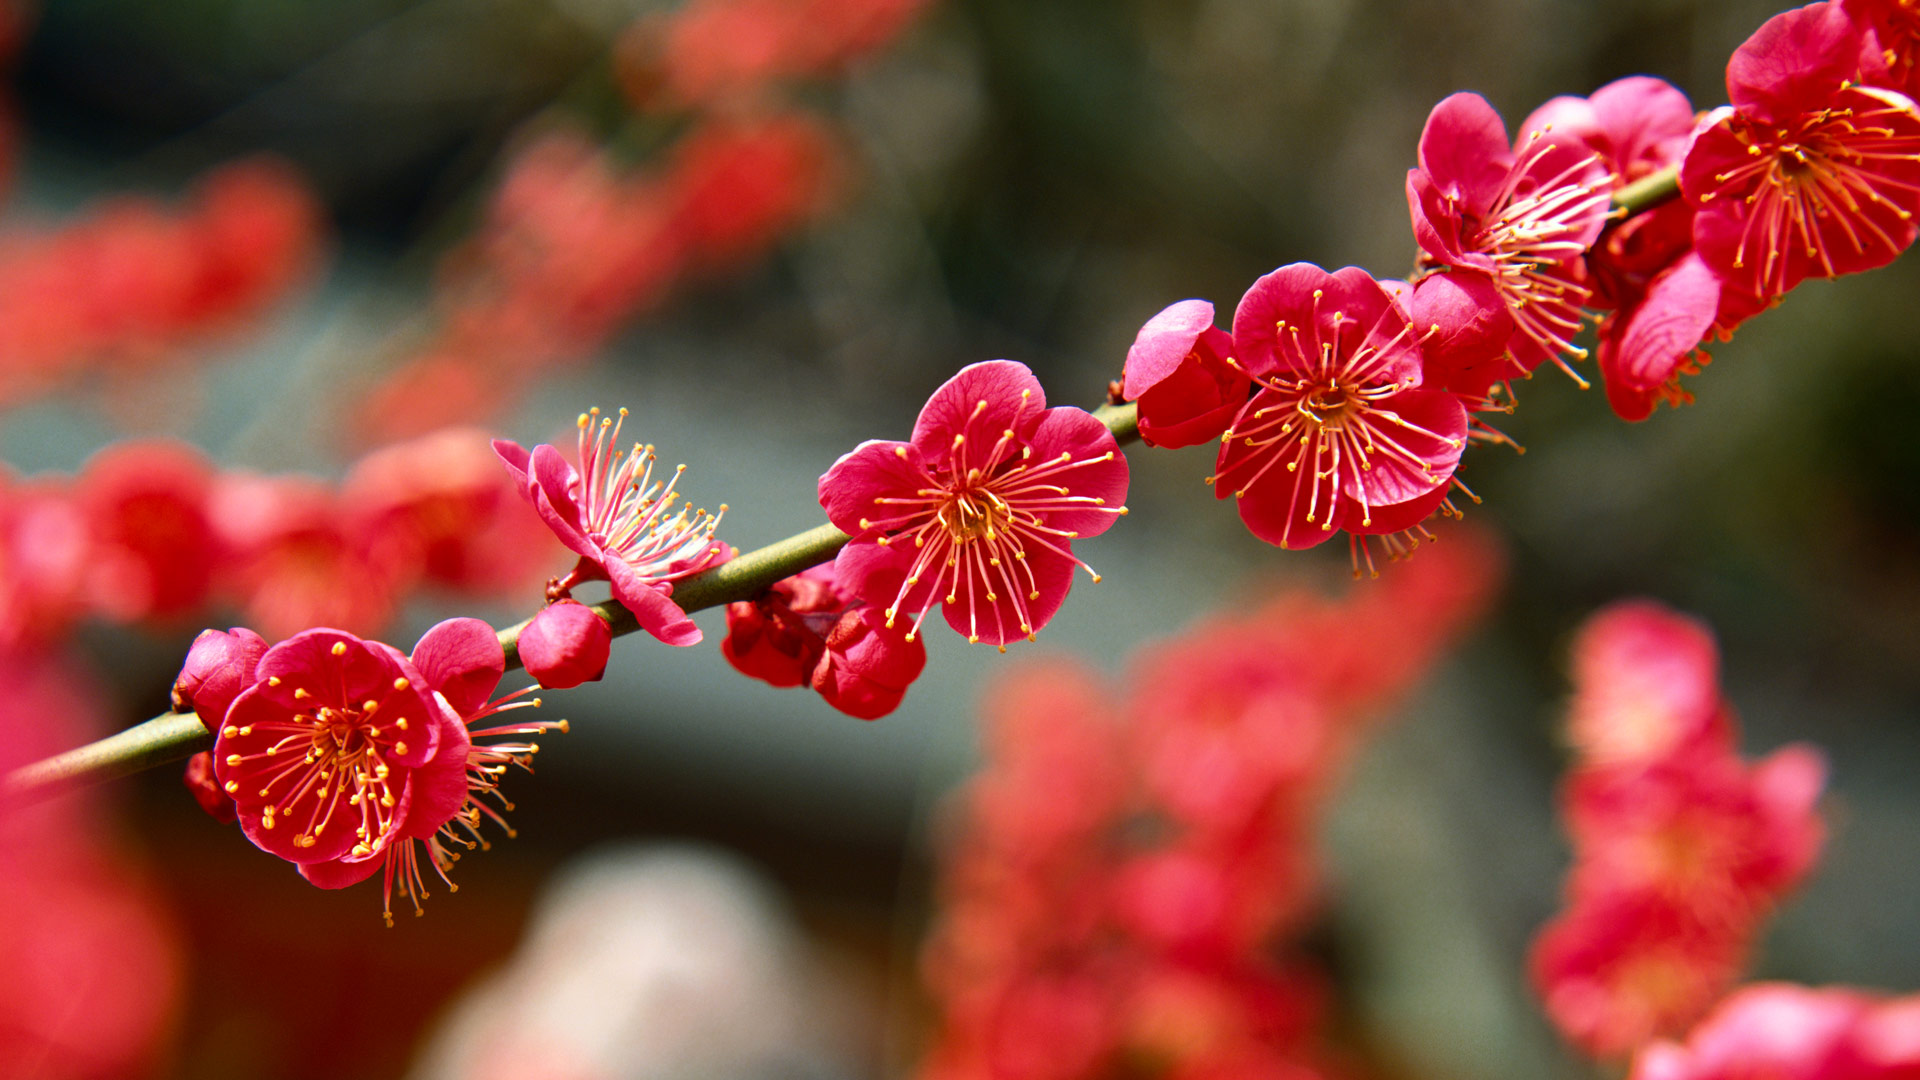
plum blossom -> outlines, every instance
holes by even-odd
[[[869,440],[842,457],[819,481],[819,498],[832,523],[853,537],[836,559],[836,575],[847,591],[883,610],[885,626],[912,618],[908,639],[916,639],[927,612],[939,603],[950,625],[973,642],[999,644],[1034,635],[1056,613],[1071,587],[1073,567],[1087,567],[1072,551],[1073,540],[1101,534],[1123,513],[1129,470],[1110,431],[1089,413],[1072,407],[1047,408],[1039,382],[1023,364],[998,360],[969,365],[934,392],[918,418],[910,442]]]
[[[722,503],[718,513],[689,509],[676,489],[684,464],[665,480],[654,479],[655,448],[635,443],[628,451],[617,448],[627,410],[619,409],[619,420],[603,417],[594,409],[578,416],[578,471],[550,444],[540,444],[530,453],[515,442],[495,439],[493,446],[523,495],[561,542],[581,557],[572,573],[549,587],[549,599],[563,599],[579,581],[608,579],[614,597],[635,615],[642,629],[669,645],[686,646],[701,641],[701,632],[671,599],[672,582],[725,562],[733,551],[713,538],[727,507]]]
[[[1519,376],[1551,358],[1572,376],[1561,354],[1585,355],[1570,342],[1582,325],[1581,308],[1589,298],[1583,254],[1600,235],[1609,209],[1609,171],[1577,132],[1525,130],[1510,147],[1500,115],[1479,94],[1457,93],[1441,101],[1430,114],[1419,143],[1418,167],[1408,173],[1407,193],[1415,236],[1425,259],[1453,274],[1485,280],[1513,325],[1507,349],[1512,361],[1500,377]],[[1455,387],[1467,393],[1480,387]]]
[[[1914,242],[1920,202],[1920,109],[1902,92],[1853,82],[1869,39],[1838,4],[1817,3],[1774,16],[1735,52],[1726,71],[1731,105],[1710,112],[1687,154],[1680,176],[1682,192],[1695,210],[1693,243],[1714,273],[1740,291],[1764,300],[1782,295],[1807,277],[1831,277],[1886,265]]]
[[[1314,547],[1340,529],[1356,534],[1386,534],[1412,528],[1428,517],[1445,497],[1467,439],[1468,411],[1452,393],[1424,387],[1423,356],[1405,310],[1365,271],[1350,267],[1331,273],[1309,263],[1296,263],[1268,273],[1253,285],[1235,310],[1233,338],[1239,364],[1253,379],[1258,391],[1242,408],[1222,443],[1213,480],[1218,498],[1235,497],[1242,520],[1260,539],[1288,548]]]

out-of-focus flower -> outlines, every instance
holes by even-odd
[[[620,409],[620,419],[601,418],[597,408],[578,417],[578,471],[550,444],[540,444],[531,453],[509,440],[495,440],[492,445],[522,494],[561,542],[581,557],[578,564],[565,580],[549,589],[556,600],[579,581],[609,579],[614,598],[632,611],[645,631],[667,644],[685,646],[700,642],[701,632],[671,599],[672,582],[725,562],[733,552],[713,536],[727,508],[723,503],[717,513],[688,509],[675,487],[685,465],[664,481],[653,479],[654,447],[635,443],[630,450],[619,449],[620,430],[628,411]]]
[[[150,1073],[168,1038],[181,1005],[183,956],[178,931],[164,899],[135,865],[106,846],[97,806],[85,791],[54,801],[30,806],[12,800],[0,808],[0,962],[8,976],[0,982],[0,1075],[21,1080],[99,1080]],[[100,707],[84,690],[97,682],[39,651],[31,654],[0,647],[0,682],[8,688],[0,702],[0,773],[97,735],[106,723]]]
[[[146,365],[169,356],[190,341],[229,331],[261,313],[303,277],[318,255],[321,210],[303,180],[287,166],[261,159],[225,165],[203,179],[188,206],[173,212],[144,197],[122,196],[104,203],[74,223],[49,231],[17,230],[0,239],[0,401],[40,391],[95,363]]]
[[[1072,553],[1073,540],[1103,533],[1124,510],[1129,469],[1107,427],[1084,410],[1068,407],[1047,408],[1039,382],[1023,364],[1000,360],[969,365],[937,390],[922,409],[909,442],[869,440],[839,459],[819,481],[819,498],[832,523],[853,537],[836,558],[836,574],[848,592],[883,608],[886,624],[912,619],[909,639],[916,637],[928,610],[940,603],[948,623],[970,641],[1000,645],[1035,634],[1058,610],[1070,589],[1074,566],[1087,566]]]
[[[1258,391],[1242,408],[1222,443],[1213,480],[1218,498],[1234,497],[1242,520],[1262,540],[1288,548],[1314,547],[1340,529],[1356,534],[1389,534],[1412,528],[1430,516],[1445,497],[1467,440],[1467,411],[1458,399],[1445,391],[1423,387],[1423,358],[1407,313],[1366,271],[1349,267],[1331,274],[1310,263],[1296,263],[1266,274],[1251,287],[1235,312],[1233,338],[1238,364],[1254,378]]]
[[[1563,806],[1577,857],[1567,886],[1568,909],[1533,942],[1533,978],[1551,1018],[1567,1038],[1596,1058],[1622,1058],[1654,1038],[1679,1034],[1735,985],[1753,941],[1783,895],[1798,885],[1816,861],[1825,835],[1817,804],[1825,778],[1824,759],[1809,746],[1788,746],[1753,764],[1740,758],[1730,709],[1720,696],[1716,646],[1706,627],[1649,601],[1627,601],[1599,612],[1582,628],[1574,647],[1576,690],[1569,726],[1579,756],[1563,788]]]
[[[1478,608],[1493,580],[1487,553],[1468,544],[1458,563],[1423,560],[1404,574],[1336,601],[1296,592],[1152,647],[1132,666],[1132,694],[1075,665],[1056,662],[1022,668],[996,686],[985,709],[983,770],[967,783],[955,805],[942,866],[940,919],[924,955],[925,978],[941,1009],[940,1033],[919,1072],[923,1080],[1087,1080],[1120,1072],[1169,1077],[1319,1077],[1324,1066],[1325,976],[1288,937],[1312,910],[1319,874],[1313,827],[1337,771],[1367,727],[1361,720],[1419,675]]]
[[[1869,38],[1836,3],[1816,3],[1774,16],[1735,52],[1726,71],[1730,104],[1709,114],[1688,153],[1680,177],[1684,197],[1695,207],[1694,244],[1709,268],[1740,291],[1764,299],[1780,296],[1808,277],[1830,277],[1886,265],[1914,242],[1920,204],[1920,109],[1901,92],[1853,83]]]
[[[525,513],[512,484],[501,473],[487,436],[475,428],[448,429],[379,450],[358,461],[341,485],[341,504],[352,517],[350,531],[365,538],[371,560],[464,595],[505,595],[535,582],[560,554],[537,519]]]
[[[601,679],[610,655],[611,634],[606,622],[586,606],[572,600],[561,600],[542,609],[522,631],[518,639],[518,654],[526,670],[544,689],[565,689]]]
[[[892,40],[926,5],[925,0],[695,0],[664,18],[640,20],[622,37],[615,66],[634,105],[645,110],[664,104],[708,106],[763,94],[774,83],[827,75]]]
[[[1232,336],[1214,326],[1214,305],[1201,299],[1177,302],[1153,317],[1141,329],[1127,355],[1122,392],[1125,399],[1137,402],[1141,438],[1150,445],[1164,447],[1199,445],[1222,435],[1248,397],[1252,379],[1234,363]]]
[[[16,480],[0,469],[0,648],[42,648],[58,641],[85,610],[85,586],[91,566],[91,539],[85,516],[58,484]]]
[[[675,221],[695,265],[728,267],[761,257],[777,238],[817,214],[834,192],[839,151],[821,124],[796,111],[740,121],[714,121],[700,127],[677,147],[667,175]]]
[[[1701,923],[1687,910],[1651,896],[1616,891],[1594,902],[1575,905],[1541,930],[1534,942],[1531,957],[1532,976],[1550,1019],[1565,1038],[1595,1058],[1622,1058],[1658,1035],[1683,1031],[1736,983],[1745,965],[1747,941]]]
[[[1781,983],[1760,983],[1741,988],[1689,1033],[1683,1043],[1660,1042],[1647,1047],[1634,1061],[1630,1080],[1743,1080],[1752,1076],[1779,1080],[1877,1080],[1911,1076],[1920,1066],[1920,998],[1882,999],[1862,991],[1840,987],[1816,989]]]
[[[1649,600],[1628,600],[1611,605],[1584,621],[1571,649],[1575,694],[1566,726],[1583,767],[1647,767],[1705,744],[1720,749],[1731,745],[1732,738],[1719,687],[1719,651],[1711,631],[1706,625]]]
[[[93,547],[91,595],[93,606],[120,621],[178,619],[203,606],[212,590],[216,569],[225,554],[208,511],[214,485],[214,471],[197,449],[170,441],[139,440],[117,443],[94,457],[77,481],[75,499],[85,514]]]
[[[233,563],[224,574],[227,589],[246,613],[248,621],[272,637],[285,637],[317,624],[371,632],[386,622],[398,597],[405,569],[381,560],[369,546],[369,538],[353,526],[353,515],[329,486],[308,477],[232,473],[221,476],[212,501],[213,520]]]

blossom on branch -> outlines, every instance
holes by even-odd
[[[1350,267],[1331,273],[1309,263],[1296,263],[1271,272],[1253,284],[1235,312],[1233,337],[1239,366],[1252,377],[1258,391],[1243,407],[1222,442],[1213,479],[1217,498],[1235,497],[1242,521],[1262,540],[1288,548],[1314,547],[1340,529],[1355,534],[1388,534],[1419,526],[1444,500],[1468,437],[1468,411],[1453,393],[1426,387],[1423,355],[1405,309],[1365,271]]]
[[[213,774],[252,843],[295,864],[305,878],[324,888],[342,888],[384,871],[388,921],[395,883],[418,907],[426,892],[418,840],[430,868],[445,880],[460,847],[485,846],[478,831],[483,816],[505,825],[496,806],[498,778],[509,764],[525,765],[537,748],[526,742],[479,744],[474,739],[523,736],[565,726],[565,721],[477,728],[472,725],[503,710],[538,704],[538,699],[519,701],[525,690],[489,702],[506,664],[493,629],[476,619],[451,619],[430,628],[408,657],[386,644],[323,628],[306,631],[265,651],[253,668],[251,683],[227,709],[212,752]],[[199,649],[207,659],[243,660],[251,636],[207,632]],[[205,794],[191,764],[187,783],[211,814],[226,812]],[[204,680],[198,688],[204,698],[214,680]],[[182,683],[200,666],[191,661]]]
[[[1831,277],[1886,265],[1914,242],[1920,202],[1920,109],[1902,92],[1854,83],[1870,38],[1837,3],[1818,3],[1774,16],[1735,52],[1726,71],[1730,105],[1710,113],[1687,155],[1679,180],[1687,201],[1696,208],[1693,242],[1714,274],[1741,291],[1764,300],[1780,296],[1808,277]]]
[[[819,498],[833,524],[853,536],[835,561],[838,579],[854,596],[882,607],[886,627],[912,619],[907,639],[915,639],[928,610],[940,604],[950,625],[971,641],[1000,645],[1035,634],[1057,611],[1070,589],[1075,565],[1095,573],[1072,552],[1072,540],[1104,533],[1124,510],[1129,468],[1107,426],[1082,409],[1046,406],[1041,384],[1023,364],[999,359],[967,366],[931,395],[908,442],[869,440],[839,459],[819,481]]]
[[[1524,130],[1510,147],[1500,115],[1479,94],[1457,93],[1441,101],[1430,114],[1419,142],[1418,167],[1408,173],[1407,194],[1415,237],[1428,264],[1450,268],[1448,273],[1484,279],[1513,324],[1506,350],[1511,362],[1493,379],[1525,375],[1550,358],[1577,380],[1561,355],[1585,356],[1571,341],[1582,325],[1581,309],[1590,297],[1583,255],[1600,235],[1608,214],[1610,181],[1606,167],[1577,132]],[[1484,393],[1485,386],[1452,385],[1452,389],[1469,394]]]
[[[925,644],[901,626],[888,626],[882,611],[839,588],[833,566],[825,564],[778,582],[754,599],[730,604],[727,609],[728,633],[721,651],[738,671],[778,687],[809,685],[837,710],[862,719],[876,719],[893,711],[925,666]]]
[[[1141,440],[1152,446],[1172,448],[1202,444],[1222,435],[1247,398],[1252,381],[1234,362],[1232,336],[1214,326],[1214,305],[1204,300],[1183,300],[1162,311],[1143,325],[1127,355],[1122,392],[1124,399],[1137,402]]]
[[[509,440],[495,440],[493,446],[521,493],[562,543],[581,557],[573,572],[549,588],[550,599],[560,599],[582,580],[609,580],[613,596],[636,616],[642,629],[669,645],[686,646],[701,641],[701,632],[671,599],[672,582],[725,562],[733,551],[713,538],[727,507],[722,503],[718,513],[689,509],[676,488],[684,464],[665,480],[654,479],[655,448],[637,443],[627,450],[618,449],[620,430],[628,411],[622,408],[618,420],[601,417],[597,408],[578,416],[578,471],[551,444],[540,444],[531,453]]]

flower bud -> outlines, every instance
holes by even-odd
[[[216,776],[211,751],[204,751],[189,757],[182,781],[203,810],[216,820],[224,824],[231,824],[237,820],[237,809],[233,799],[222,789]]]
[[[904,626],[888,629],[884,612],[875,606],[865,606],[845,613],[826,638],[826,650],[812,676],[812,686],[835,709],[860,719],[873,720],[894,711],[912,682],[922,673],[926,660],[925,644],[916,637],[908,637]]]
[[[176,712],[195,712],[210,731],[218,732],[233,700],[253,683],[255,669],[267,646],[261,635],[242,627],[234,627],[230,631],[204,630],[195,640],[172,690],[172,702]]]
[[[519,655],[527,671],[543,688],[564,689],[601,679],[609,657],[611,636],[607,623],[589,608],[575,601],[568,600],[553,604],[541,611],[522,632],[519,641]]]

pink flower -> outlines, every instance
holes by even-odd
[[[1818,990],[1779,983],[1761,983],[1744,987],[1725,1001],[1687,1035],[1684,1044],[1661,1042],[1648,1047],[1634,1059],[1630,1080],[1739,1080],[1761,1076],[1782,1080],[1857,1080],[1894,1075],[1898,1064],[1912,1068],[1915,1058],[1909,1054],[1906,1061],[1864,1062],[1858,1045],[1881,1007],[1872,996],[1846,988]]]
[[[478,619],[445,620],[425,633],[409,658],[387,645],[328,629],[308,630],[266,651],[255,670],[255,683],[233,703],[213,749],[215,773],[238,813],[243,832],[260,848],[294,862],[309,882],[324,888],[344,888],[384,870],[387,920],[395,883],[417,908],[426,895],[420,841],[427,865],[445,881],[458,847],[486,847],[478,831],[483,816],[505,825],[496,802],[498,779],[510,763],[524,766],[537,747],[523,742],[480,744],[475,739],[523,736],[566,726],[564,722],[473,728],[474,723],[507,709],[537,705],[539,700],[517,701],[526,690],[488,701],[505,669],[504,654],[492,629]]]
[[[234,800],[222,788],[214,769],[212,751],[203,751],[189,758],[183,772],[183,783],[195,800],[207,814],[222,824],[232,824],[237,818]]]
[[[178,618],[205,604],[224,552],[210,520],[209,505],[214,482],[213,470],[198,451],[183,444],[157,440],[117,443],[94,457],[76,483],[75,500],[86,515],[94,542],[93,605],[121,620]]]
[[[614,598],[633,612],[644,630],[670,645],[687,646],[701,641],[701,632],[671,600],[672,582],[725,562],[732,552],[713,538],[725,509],[711,515],[704,510],[689,511],[675,487],[685,465],[664,482],[653,479],[654,450],[637,443],[628,452],[616,449],[626,410],[621,408],[619,421],[602,417],[596,408],[578,417],[579,472],[550,444],[540,444],[530,454],[515,442],[495,439],[493,446],[523,495],[561,542],[581,557],[570,576],[549,589],[551,599],[567,596],[572,585],[584,580],[609,579]]]
[[[726,659],[741,673],[779,687],[796,687],[808,682],[825,649],[825,637],[849,602],[836,587],[833,569],[829,563],[776,582],[757,598],[731,603],[727,609],[727,635],[721,645]]]
[[[1459,92],[1441,101],[1429,116],[1419,145],[1419,167],[1408,173],[1407,190],[1415,237],[1426,258],[1460,273],[1487,277],[1513,320],[1515,332],[1508,346],[1515,364],[1507,374],[1522,375],[1551,357],[1569,372],[1560,354],[1585,355],[1570,343],[1582,325],[1580,309],[1589,298],[1582,255],[1600,235],[1608,210],[1610,183],[1606,167],[1582,139],[1583,132],[1524,131],[1510,148],[1502,119],[1481,96]]]
[[[1880,51],[1877,64],[1862,72],[1865,82],[1903,92],[1911,98],[1920,94],[1920,3],[1915,0],[1841,0],[1840,4],[1856,22],[1872,31],[1874,44]]]
[[[1330,274],[1313,264],[1295,263],[1268,274],[1253,284],[1235,312],[1233,337],[1240,366],[1252,376],[1259,390],[1240,412],[1221,447],[1213,480],[1218,498],[1235,497],[1243,521],[1261,539],[1290,549],[1317,545],[1339,528],[1355,534],[1388,534],[1419,525],[1444,499],[1467,438],[1467,411],[1458,399],[1445,391],[1423,388],[1422,355],[1407,314],[1370,275],[1354,267]]]
[[[1023,364],[1000,360],[969,365],[936,391],[922,410],[909,442],[867,441],[841,458],[819,481],[819,498],[833,524],[853,536],[836,561],[836,575],[850,593],[883,608],[887,625],[911,614],[911,641],[931,607],[942,603],[948,623],[970,640],[1000,645],[1037,632],[1057,611],[1071,587],[1073,566],[1086,566],[1072,553],[1072,540],[1104,532],[1124,510],[1128,467],[1107,427],[1081,409],[1047,408],[1040,384]]]
[[[334,629],[307,630],[267,650],[254,670],[255,682],[233,702],[215,741],[215,769],[224,790],[234,799],[243,831],[257,846],[303,867],[337,863],[340,873],[377,868],[390,846],[407,836],[429,836],[457,812],[465,795],[466,730],[413,664],[394,649]]]
[[[876,719],[893,711],[925,666],[924,643],[898,626],[888,626],[883,612],[840,589],[833,566],[826,564],[778,582],[757,598],[728,605],[728,632],[721,651],[738,671],[781,688],[809,684],[835,709],[862,719]]]
[[[1721,304],[1722,282],[1701,257],[1691,251],[1651,280],[1642,294],[1636,295],[1600,324],[1597,360],[1610,404],[1618,416],[1631,422],[1647,419],[1660,401],[1676,406],[1692,402],[1692,395],[1679,385],[1680,376],[1696,374],[1708,358],[1698,347],[1713,329]]]
[[[1747,941],[1701,924],[1685,910],[1648,896],[1622,893],[1570,909],[1542,930],[1531,948],[1532,977],[1550,1018],[1565,1037],[1596,1058],[1622,1058],[1654,1037],[1682,1032],[1734,984],[1744,963]]]
[[[611,634],[607,623],[588,607],[572,600],[562,600],[541,610],[520,634],[518,641],[519,656],[527,672],[545,689],[566,689],[602,678],[610,654]]]
[[[1234,365],[1232,337],[1214,326],[1214,306],[1203,299],[1178,302],[1154,316],[1142,327],[1127,355],[1122,393],[1125,399],[1137,402],[1141,438],[1151,446],[1180,447],[1206,443],[1223,434],[1245,401],[1251,385],[1247,374]]]
[[[1780,296],[1808,276],[1831,277],[1885,265],[1911,245],[1917,233],[1913,215],[1920,210],[1920,110],[1901,92],[1853,84],[1867,39],[1837,4],[1817,3],[1773,17],[1734,53],[1726,74],[1731,105],[1710,113],[1686,158],[1681,175],[1682,192],[1695,209],[1694,244],[1711,270],[1743,292],[1763,299]]]

